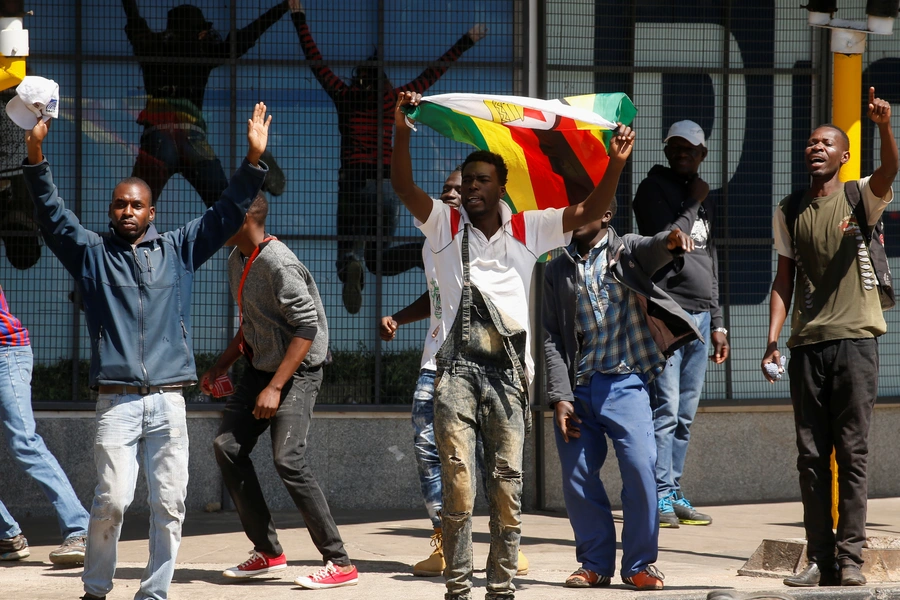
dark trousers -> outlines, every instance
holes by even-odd
[[[836,555],[839,562],[862,564],[861,552],[866,536],[868,435],[877,391],[879,361],[877,341],[873,338],[831,341],[792,349],[789,370],[797,438],[799,479],[804,510],[804,522],[808,543],[807,553],[809,560],[824,565],[833,564]],[[838,472],[838,521],[836,535],[832,528],[832,475],[829,461],[834,447]]]
[[[252,414],[257,396],[269,383],[273,375],[248,366],[235,394],[227,401],[221,426],[214,442],[215,454],[226,486],[235,505],[245,532],[257,551],[276,556],[283,552],[250,456],[260,435],[271,426],[272,451],[275,467],[302,516],[313,542],[325,560],[338,565],[349,565],[350,561],[324,496],[305,459],[306,442],[316,397],[322,382],[322,372],[297,372],[282,390],[281,403],[274,417],[270,419],[256,419]]]

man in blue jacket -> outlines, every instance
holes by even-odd
[[[35,205],[36,219],[45,242],[75,280],[81,292],[91,343],[90,387],[97,389],[95,456],[98,480],[89,523],[84,573],[84,600],[105,599],[113,586],[117,546],[125,511],[133,499],[138,471],[138,448],[143,448],[143,466],[148,485],[150,510],[150,557],[135,599],[166,600],[174,570],[184,516],[188,474],[188,444],[183,387],[197,382],[191,339],[190,304],[194,273],[241,227],[246,211],[265,180],[267,167],[258,161],[266,147],[271,117],[266,118],[266,106],[258,103],[247,125],[248,155],[219,200],[199,218],[174,231],[159,234],[153,224],[155,214],[150,187],[138,178],[126,178],[115,187],[109,210],[109,232],[102,235],[86,230],[59,196],[41,146],[48,133],[48,123],[40,120],[26,136],[28,156],[23,169],[28,192]]]
[[[701,337],[691,317],[653,283],[648,276],[694,246],[691,237],[677,229],[662,232],[651,238],[634,235],[619,236],[608,226],[616,207],[614,199],[603,218],[573,231],[573,243],[546,268],[543,320],[546,332],[545,343],[548,371],[548,398],[555,412],[557,446],[562,466],[564,499],[576,539],[576,556],[581,565],[566,581],[567,588],[608,586],[615,571],[616,536],[608,497],[598,475],[607,453],[607,434],[616,449],[623,485],[622,582],[641,590],[663,589],[663,575],[654,566],[658,553],[658,518],[655,479],[656,448],[647,384],[664,369],[666,358],[677,348]]]

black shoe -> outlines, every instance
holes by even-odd
[[[861,572],[860,566],[854,563],[849,564],[842,564],[840,568],[840,586],[860,586],[865,585],[867,581],[865,577]]]
[[[96,596],[88,593],[84,593],[86,594],[79,599],[82,600],[106,600],[106,596]]]
[[[364,271],[362,263],[358,260],[352,260],[347,264],[343,279],[344,279],[342,295],[342,301],[348,313],[353,314],[357,314],[360,310],[362,302],[362,291],[364,283]]]
[[[801,572],[783,579],[784,585],[791,587],[808,587],[838,585],[839,579],[837,564],[831,569],[821,569],[816,563],[812,562]]]

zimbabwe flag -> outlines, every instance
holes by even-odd
[[[446,94],[423,97],[417,107],[407,106],[403,109],[410,118],[427,125],[448,138],[499,154],[504,158],[509,170],[506,200],[514,212],[552,207],[563,207],[582,201],[600,181],[608,163],[607,146],[618,121],[630,126],[637,109],[624,93],[585,95],[550,101],[524,97],[469,94]]]

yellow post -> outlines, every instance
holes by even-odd
[[[833,67],[832,122],[847,133],[850,143],[850,160],[841,168],[840,177],[842,181],[860,179],[861,147],[862,50],[865,46],[865,34],[862,32],[862,43],[857,42],[853,54],[844,54],[834,50],[840,45],[836,41],[836,36],[832,36]],[[837,528],[839,492],[835,454],[832,450],[831,460],[832,480],[832,515],[834,528]],[[841,38],[841,49],[851,46],[846,39]]]
[[[850,141],[850,161],[841,168],[840,176],[842,181],[860,179],[861,147],[862,54],[845,54],[833,53],[833,91],[832,122],[846,132]]]

